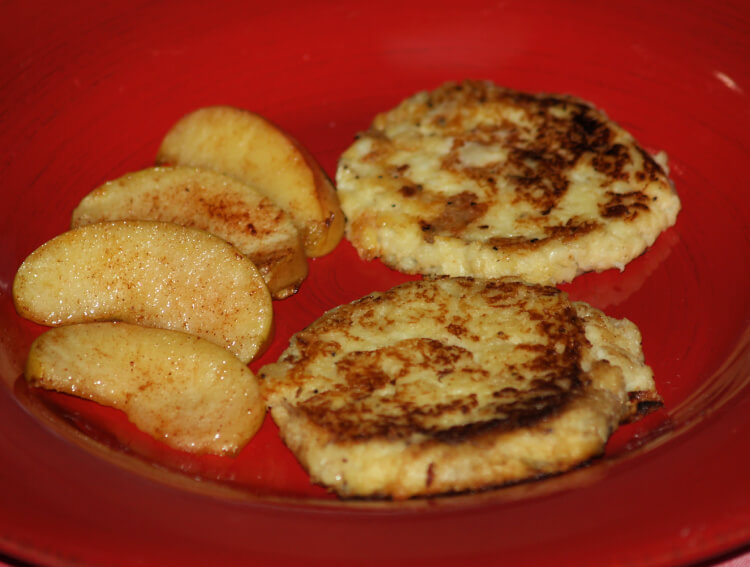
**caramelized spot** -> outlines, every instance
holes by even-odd
[[[520,236],[508,237],[501,237],[497,236],[487,239],[487,244],[497,250],[504,249],[508,249],[531,248],[538,240],[531,241],[533,240]]]
[[[642,211],[649,211],[648,207],[649,197],[641,191],[633,191],[625,193],[616,193],[609,191],[607,192],[608,200],[604,203],[600,204],[600,213],[602,217],[609,218],[622,218],[626,220],[633,220]]]
[[[451,197],[445,202],[443,210],[439,215],[427,221],[420,221],[420,225],[424,234],[425,241],[430,243],[434,242],[434,235],[457,235],[471,223],[485,214],[488,207],[487,203],[479,202],[476,193],[465,191]]]
[[[600,225],[593,221],[581,221],[575,218],[570,218],[565,224],[552,226],[544,227],[545,232],[547,233],[549,238],[568,240],[573,238],[590,232],[596,229]]]
[[[541,238],[527,238],[519,236],[511,237],[490,237],[486,242],[496,250],[507,250],[530,249],[540,247],[552,239],[562,240],[563,241],[570,240],[593,231],[600,226],[597,222],[588,220],[584,221],[575,218],[571,218],[565,223],[560,225],[542,226],[542,230],[546,233],[546,236]]]
[[[464,326],[452,323],[447,326],[448,332],[457,337],[461,337],[467,335],[467,330]]]
[[[549,210],[555,207],[567,190],[569,183],[565,171],[569,166],[568,160],[559,154],[538,149],[539,148],[513,148],[509,154],[508,165],[509,171],[506,176],[514,186],[516,195],[514,201],[522,200],[533,204],[537,210]]]
[[[362,354],[362,357],[347,355],[346,358],[337,363],[338,370],[344,374],[348,390],[352,398],[356,400],[371,394],[376,390],[381,388],[390,382],[390,378],[386,372],[379,368],[372,361],[364,360],[360,360],[360,358],[372,358],[369,353],[354,353],[355,355]]]
[[[422,192],[423,187],[417,183],[413,185],[405,185],[400,188],[399,192],[405,197],[412,197]]]
[[[647,181],[655,181],[665,174],[664,170],[662,168],[653,158],[649,153],[642,148],[638,147],[638,150],[642,158],[642,169],[645,173]]]
[[[623,169],[632,162],[630,155],[627,149],[624,145],[618,143],[613,145],[605,151],[597,154],[592,159],[592,164],[595,169],[609,178],[603,185],[608,185],[616,180],[629,181],[630,175]]]
[[[640,391],[632,391],[628,393],[630,403],[635,404],[636,408],[635,414],[628,421],[635,421],[648,414],[659,409],[663,406],[663,402],[656,392]]]

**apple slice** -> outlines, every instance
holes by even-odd
[[[30,385],[69,394],[122,410],[138,428],[174,448],[191,452],[233,456],[255,435],[264,420],[265,408],[256,377],[244,364],[225,349],[208,341],[182,332],[150,328],[124,323],[86,323],[52,329],[38,337],[31,346],[24,375]]]
[[[259,272],[252,262],[229,243],[204,231],[159,221],[114,221],[93,224],[68,231],[45,243],[29,255],[17,271],[13,286],[13,297],[17,313],[39,324],[54,326],[93,321],[123,321],[147,326],[178,330],[194,334],[225,347],[247,364],[267,345],[271,333],[273,318],[271,296]]]
[[[264,118],[252,112],[228,106],[214,106],[199,109],[183,117],[172,127],[163,140],[156,159],[157,164],[185,165],[209,168],[233,177],[254,187],[289,213],[302,236],[306,253],[310,257],[322,256],[333,250],[343,236],[344,218],[335,188],[321,167],[308,151],[288,134]]]
[[[98,222],[116,220],[160,220],[205,230],[229,242],[251,259],[261,273],[274,298],[281,299],[295,293],[308,273],[308,263],[299,234],[289,215],[250,186],[213,171],[187,167],[155,167],[124,175],[95,189],[83,199],[73,212],[71,226],[75,228]]]

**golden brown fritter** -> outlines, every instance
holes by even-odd
[[[393,109],[377,116],[371,125],[341,157],[337,173],[339,197],[348,221],[346,234],[364,259],[379,258],[390,267],[409,273],[483,277],[517,276],[531,282],[548,284],[571,280],[582,272],[622,267],[652,244],[660,232],[673,225],[681,205],[662,164],[640,147],[634,138],[590,104],[572,96],[525,93],[479,81],[446,84],[433,91],[417,93]]]
[[[410,282],[333,309],[293,338],[278,362],[264,366],[259,373],[266,401],[284,440],[313,478],[343,496],[374,496],[400,498],[483,488],[564,471],[600,454],[617,425],[660,403],[649,367],[644,364],[638,329],[628,320],[614,320],[586,304],[571,301],[557,288],[526,284],[514,279],[441,278]]]

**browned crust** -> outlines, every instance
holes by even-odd
[[[488,378],[489,372],[472,364],[470,350],[429,338],[415,339],[373,351],[356,351],[337,357],[336,371],[344,377],[345,384],[328,392],[321,393],[299,403],[297,408],[313,423],[325,430],[333,442],[357,442],[367,439],[381,438],[389,440],[406,439],[416,434],[451,443],[459,443],[492,431],[506,431],[527,427],[558,412],[568,404],[571,398],[582,391],[584,378],[581,369],[581,346],[588,344],[582,322],[573,308],[557,300],[561,293],[556,289],[534,286],[535,292],[555,299],[544,312],[532,311],[532,318],[536,319],[536,331],[547,339],[542,345],[520,344],[514,348],[532,355],[522,369],[539,375],[530,388],[520,391],[511,387],[492,392],[493,401],[486,410],[492,418],[447,429],[433,427],[427,422],[458,411],[467,414],[478,405],[476,394],[454,399],[449,403],[419,406],[409,401],[394,400],[393,415],[373,421],[368,409],[356,403],[370,396],[389,383],[394,384],[402,377],[419,368],[446,374],[456,371],[456,363],[463,359],[468,364],[459,371],[475,373],[480,380]],[[315,336],[327,327],[349,326],[352,310],[360,311],[367,302],[387,302],[395,300],[393,290],[339,308],[332,320],[321,320],[298,337],[299,353],[294,360],[301,368],[318,356],[333,356],[335,346],[318,340]],[[519,309],[530,309],[523,300],[518,300],[518,289],[526,286],[519,282],[491,281],[484,287],[482,294],[489,306],[505,307],[510,301]],[[383,370],[391,357],[400,361],[401,371],[391,376]],[[463,336],[471,343],[472,339],[456,324],[450,323],[449,332]],[[352,402],[335,409],[332,400],[343,396]],[[565,345],[564,351],[558,354],[554,345]]]
[[[664,404],[662,398],[654,391],[633,391],[628,393],[628,399],[631,406],[631,410],[630,415],[626,417],[625,422],[633,422],[663,407]]]
[[[412,120],[425,120],[431,108],[445,104],[453,112],[431,117],[431,127],[454,138],[452,150],[442,161],[443,170],[468,176],[478,182],[490,196],[498,192],[498,181],[503,178],[515,188],[514,202],[525,202],[532,206],[539,216],[526,222],[539,224],[548,236],[542,238],[492,237],[489,242],[496,249],[540,248],[550,239],[572,240],[596,229],[600,223],[589,220],[568,219],[564,224],[548,226],[546,221],[550,211],[556,207],[569,188],[568,172],[585,157],[596,171],[603,175],[602,188],[619,181],[642,184],[665,179],[666,174],[647,152],[636,146],[630,149],[620,142],[613,126],[602,112],[585,102],[570,96],[526,93],[499,87],[486,82],[466,80],[460,83],[449,83],[430,93]],[[470,192],[463,192],[443,206],[435,216],[418,220],[426,242],[432,243],[436,234],[460,236],[466,227],[479,221],[489,209],[482,197]],[[505,120],[466,132],[458,109],[496,103],[519,109],[534,127],[533,136],[518,124]],[[609,202],[601,207],[601,218],[619,217],[629,222],[648,210],[650,198],[638,190],[620,195],[608,190]],[[470,142],[501,145],[509,152],[503,163],[468,167],[462,164],[459,155],[460,149]],[[389,138],[377,126],[384,127],[387,119],[382,115],[365,135],[372,137],[377,148],[368,157],[377,159],[388,153]],[[424,186],[408,181],[408,167],[400,167],[397,174],[407,178],[401,192],[405,197],[430,198]],[[632,150],[640,157],[643,165],[633,174],[624,167],[633,164]],[[563,119],[553,111],[563,109],[570,114]]]

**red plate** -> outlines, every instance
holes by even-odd
[[[750,543],[750,388],[750,293],[750,204],[746,168],[750,160],[750,8],[737,2],[646,2],[630,2],[276,2],[146,2],[2,3],[0,9],[0,179],[2,183],[0,286],[0,554],[45,564],[207,564],[350,565],[354,562],[441,566],[470,560],[482,564],[596,564],[667,565],[705,559]],[[571,295],[640,325],[646,354],[666,403],[665,409],[615,434],[604,459],[562,477],[480,494],[405,503],[341,503],[312,485],[281,442],[270,420],[237,459],[197,458],[171,451],[134,430],[120,413],[56,396],[31,397],[19,380],[28,346],[41,329],[20,319],[13,310],[9,292],[17,266],[35,247],[66,229],[72,207],[91,189],[106,180],[151,164],[161,137],[179,116],[200,106],[223,103],[258,111],[292,132],[333,175],[338,156],[375,114],[417,90],[468,77],[489,79],[514,88],[572,93],[596,102],[652,150],[666,150],[684,207],[677,224],[625,270],[583,276],[565,287]],[[290,336],[328,308],[404,279],[376,262],[362,263],[346,242],[332,254],[311,262],[311,275],[298,296],[278,303],[276,342],[261,363],[276,357]]]

